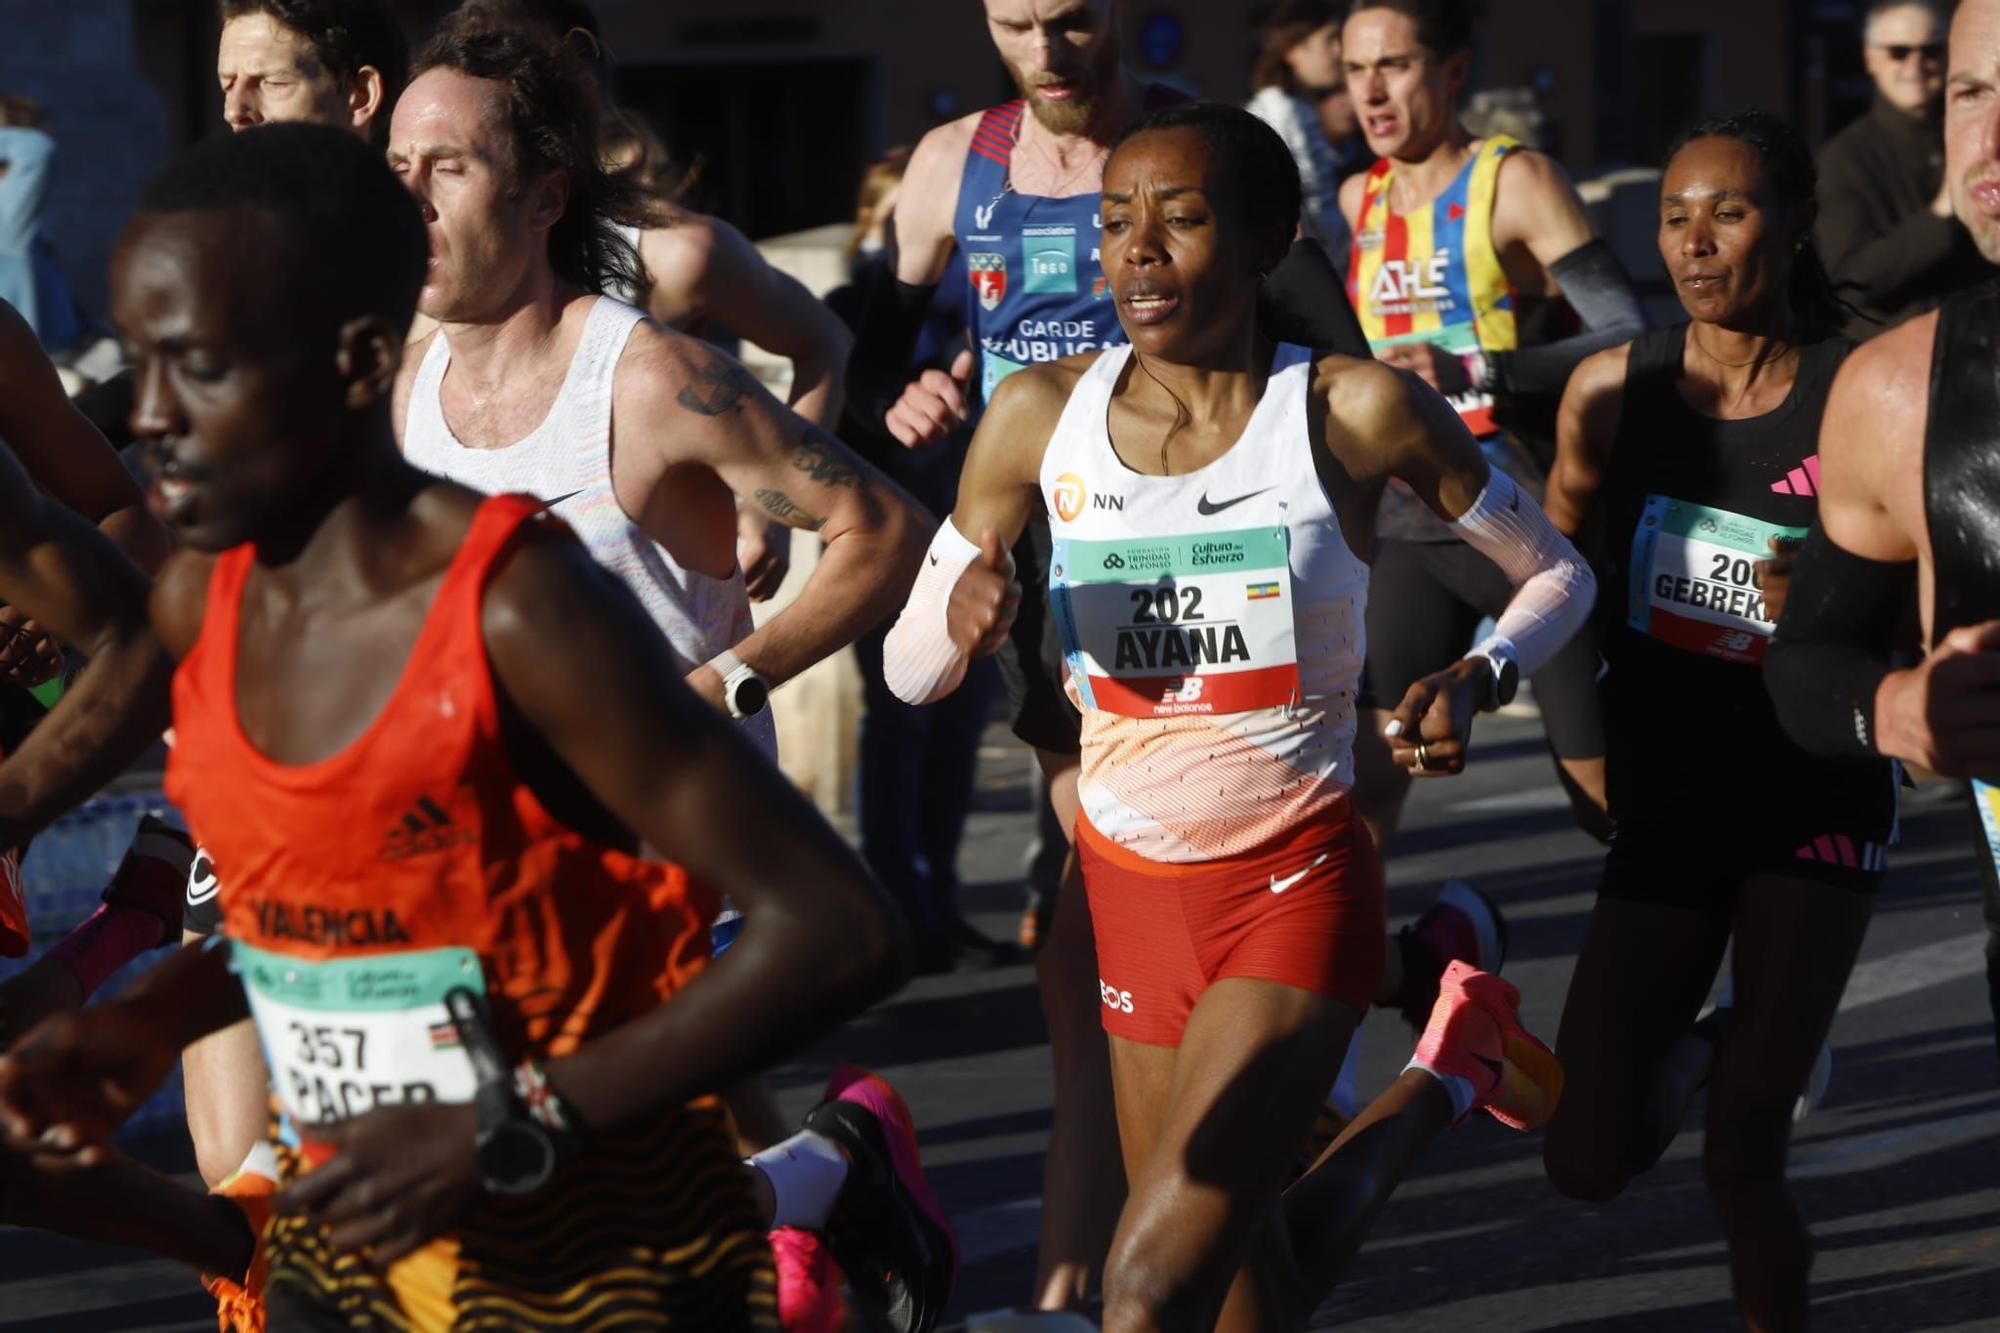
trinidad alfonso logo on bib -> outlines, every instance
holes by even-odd
[[[1234,714],[1293,705],[1299,692],[1287,529],[1279,526],[1185,536],[1095,541],[1057,537],[1052,550],[1050,584],[1071,674],[1083,706],[1134,717]]]

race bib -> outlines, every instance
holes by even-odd
[[[1971,784],[1975,805],[1986,842],[1986,851],[1995,874],[2000,874],[2000,787],[1975,779]]]
[[[1655,495],[1647,497],[1634,538],[1628,594],[1628,625],[1639,632],[1682,649],[1741,664],[1761,664],[1773,626],[1754,566],[1771,555],[1770,538],[1803,539],[1808,531]]]
[[[235,943],[232,947],[281,1106],[297,1124],[316,1124],[358,1115],[382,1105],[416,1102],[470,1102],[476,1089],[474,1071],[443,1001],[454,986],[485,994],[484,975],[477,956],[471,949],[449,948],[309,962]]]
[[[1377,349],[1402,344],[1429,343],[1464,361],[1469,378],[1475,386],[1486,376],[1486,360],[1474,325],[1469,322],[1447,326],[1433,332],[1392,337],[1373,341],[1372,346]],[[1476,439],[1483,439],[1497,433],[1499,429],[1493,417],[1494,400],[1491,394],[1473,386],[1462,392],[1445,395]]]
[[[1233,714],[1292,705],[1299,691],[1287,528],[1273,527],[1176,537],[1094,541],[1057,537],[1053,544],[1049,586],[1081,706],[1133,717],[1153,718],[1193,714]]]

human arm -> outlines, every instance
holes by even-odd
[[[1400,478],[1461,539],[1496,563],[1515,590],[1493,633],[1458,663],[1413,684],[1384,730],[1400,760],[1420,773],[1447,774],[1462,770],[1472,714],[1493,704],[1492,684],[1503,661],[1529,675],[1550,659],[1587,619],[1595,594],[1595,578],[1571,545],[1505,473],[1491,468],[1449,403],[1414,378],[1381,366],[1351,361],[1320,372],[1327,405],[1325,432],[1328,440],[1343,440],[1360,476]]]
[[[911,704],[932,702],[956,690],[971,659],[996,651],[1011,627],[1021,594],[1009,552],[1033,516],[1038,502],[1040,462],[1068,396],[1071,371],[1039,365],[1015,374],[1001,383],[971,442],[961,474],[954,513],[938,531],[906,605],[884,643],[884,679],[898,697]]]
[[[745,340],[771,354],[791,361],[793,371],[787,404],[801,416],[830,431],[840,416],[844,378],[854,338],[837,317],[799,281],[771,265],[737,229],[716,218],[683,214],[670,225],[642,232],[640,253],[654,284],[647,312],[662,323],[676,327],[698,314],[716,319]]]
[[[218,937],[209,945],[181,949],[149,971],[119,996],[42,1022],[0,1058],[0,1136],[7,1148],[90,1167],[103,1160],[112,1133],[162,1084],[184,1046],[249,1016],[242,986],[229,967],[227,942]]]
[[[0,846],[13,846],[104,786],[157,740],[168,721],[171,662],[148,621],[147,579],[100,530],[39,492],[11,455],[0,449],[0,597],[87,654],[90,662],[51,712],[0,765]]]
[[[710,469],[735,494],[785,525],[818,533],[825,545],[817,565],[794,601],[733,648],[773,688],[844,647],[899,606],[921,557],[930,519],[915,502],[826,431],[786,410],[741,366],[717,350],[678,335],[645,329],[646,343],[628,348],[616,391],[615,419],[621,423],[616,446],[649,491],[672,485],[677,468]],[[721,680],[713,669],[700,665],[689,680],[711,700],[721,700]]]
[[[948,369],[930,369],[906,384],[920,334],[956,244],[954,217],[966,156],[978,118],[970,117],[928,133],[914,151],[904,175],[892,220],[895,264],[891,276],[870,285],[861,314],[848,379],[848,392],[859,420],[880,426],[907,448],[939,442],[971,417],[965,390],[975,365],[971,351],[961,352]]]
[[[1557,421],[1557,451],[1545,488],[1543,507],[1554,527],[1574,541],[1582,530],[1600,488],[1618,427],[1629,348],[1620,346],[1588,357],[1576,368],[1563,395]]]
[[[1919,483],[1926,416],[1933,317],[1914,321],[1855,350],[1841,367],[1829,395],[1821,426],[1818,519],[1791,577],[1786,604],[1767,649],[1764,679],[1782,726],[1800,747],[1828,756],[1880,754],[1913,760],[1935,771],[1953,773],[1979,729],[1967,724],[1977,716],[1981,682],[2000,684],[2000,655],[1983,648],[1979,633],[1955,630],[1916,669],[1892,670],[1892,656],[1917,594],[1919,546],[1902,488]],[[1949,724],[1934,727],[1928,716],[1931,696],[1952,710]]]
[[[1647,317],[1632,280],[1608,244],[1594,235],[1580,198],[1560,166],[1544,154],[1524,150],[1511,153],[1500,164],[1493,216],[1493,240],[1501,254],[1524,254],[1547,273],[1557,291],[1566,298],[1584,325],[1584,332],[1546,345],[1489,354],[1480,388],[1500,395],[1560,395],[1568,378],[1585,357],[1630,340],[1647,330]]]

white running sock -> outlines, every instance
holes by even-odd
[[[772,1187],[774,1202],[771,1229],[790,1226],[813,1231],[824,1227],[848,1174],[848,1159],[835,1142],[823,1135],[806,1130],[745,1160],[746,1164],[762,1172]]]
[[[1442,1073],[1414,1058],[1405,1067],[1404,1072],[1419,1070],[1428,1074],[1438,1081],[1452,1103],[1454,1122],[1468,1114],[1477,1098],[1477,1088],[1470,1080],[1462,1076]]]

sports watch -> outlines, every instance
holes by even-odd
[[[1519,680],[1519,668],[1510,649],[1499,644],[1493,644],[1476,651],[1472,656],[1484,661],[1491,669],[1486,679],[1487,688],[1479,706],[1481,712],[1490,712],[1511,704],[1518,690]]]
[[[768,683],[731,649],[725,649],[707,663],[722,679],[725,704],[732,718],[745,719],[760,713],[768,704],[770,691]]]
[[[533,1193],[549,1182],[562,1160],[574,1151],[577,1139],[568,1116],[537,1064],[530,1062],[514,1070],[507,1065],[480,997],[465,987],[454,987],[445,996],[446,1006],[475,1070],[475,1107],[477,1115],[476,1159],[486,1191],[511,1197]],[[524,1084],[534,1087],[539,1096],[530,1100],[521,1090]]]

